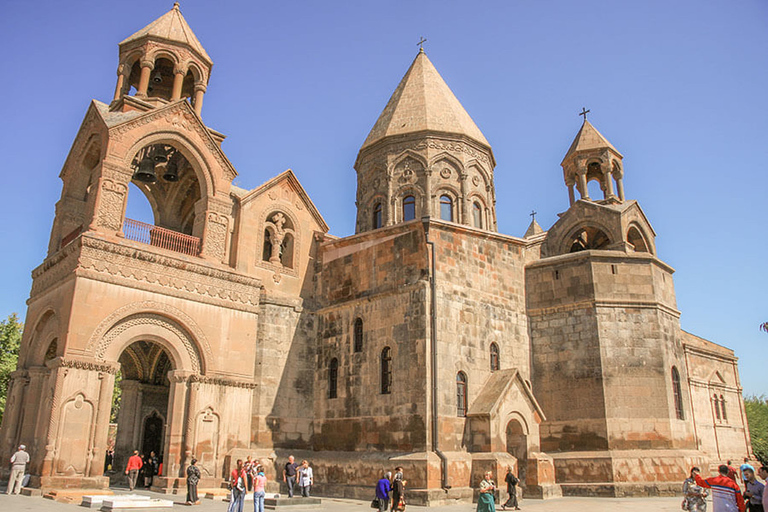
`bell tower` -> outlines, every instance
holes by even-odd
[[[117,84],[111,109],[127,110],[134,109],[140,110],[184,99],[190,99],[196,113],[200,116],[205,93],[213,63],[181,14],[178,1],[171,10],[150,24],[119,43],[119,59]]]
[[[606,138],[601,135],[585,117],[583,124],[575,138],[561,164],[563,170],[565,183],[569,190],[569,199],[572,206],[576,201],[574,187],[579,191],[580,199],[597,202],[598,198],[591,198],[587,187],[589,182],[594,180],[599,182],[603,195],[602,201],[615,202],[624,202],[624,198],[622,156]],[[616,185],[614,190],[614,180]]]
[[[497,230],[493,171],[495,160],[489,143],[450,89],[422,49],[417,55],[370,132],[359,152],[355,166],[358,178],[356,232],[363,232],[424,217],[429,217],[491,231]]]

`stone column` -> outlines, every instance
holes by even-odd
[[[141,72],[138,90],[135,96],[145,98],[147,97],[149,83],[151,72],[154,67],[154,62],[150,60],[142,60],[140,64],[141,66]]]
[[[117,101],[122,96],[126,82],[127,82],[127,76],[130,72],[130,68],[124,64],[119,64],[117,71],[117,82],[113,100]]]
[[[109,372],[99,372],[100,385],[98,406],[96,416],[96,425],[94,435],[94,441],[92,449],[93,456],[90,471],[90,476],[95,477],[102,476],[104,464],[104,458],[106,453],[108,437],[109,425],[114,387],[114,374]]]
[[[460,174],[460,183],[461,197],[457,199],[461,206],[457,210],[457,217],[459,217],[453,221],[469,225],[471,219],[468,218],[468,209],[467,186],[467,181],[468,175],[465,171]]]
[[[183,81],[185,74],[184,68],[179,67],[174,67],[174,79],[173,83],[171,101],[178,101],[181,97]]]
[[[52,367],[48,382],[52,385],[52,398],[50,408],[50,414],[46,436],[45,454],[43,460],[41,470],[41,476],[46,476],[53,475],[54,464],[56,453],[56,440],[58,433],[59,422],[61,413],[61,397],[64,380],[68,372],[67,368],[59,366],[57,367]],[[52,364],[59,364],[57,361]]]
[[[587,170],[585,166],[582,166],[577,172],[579,191],[582,199],[586,200],[590,200],[587,184],[586,174]]]
[[[138,448],[134,443],[135,417],[140,409],[139,400],[139,381],[133,380],[124,380],[120,383],[121,393],[121,402],[117,420],[118,424],[117,435],[115,442],[115,451],[114,468],[123,469],[127,461],[128,457],[132,454],[133,450]]]
[[[196,82],[194,86],[194,100],[193,104],[195,112],[200,116],[203,103],[203,96],[207,89],[206,85],[201,82]]]
[[[185,461],[191,460],[196,448],[193,444],[194,440],[194,431],[197,409],[197,399],[200,383],[194,380],[190,380],[189,385],[189,399],[188,397],[185,431],[185,450],[184,455]]]
[[[7,399],[4,415],[2,444],[3,448],[2,456],[6,455],[10,457],[14,451],[14,449],[20,442],[17,435],[21,430],[20,426],[22,407],[24,400],[24,393],[30,381],[29,377],[26,370],[17,370],[11,373],[11,378],[7,390]]]
[[[423,206],[420,217],[424,217],[427,216],[432,217],[433,206],[432,197],[433,194],[432,189],[432,179],[433,169],[428,167],[425,171],[425,196],[422,202]]]
[[[611,173],[609,169],[606,169],[603,173],[603,180],[605,185],[604,187],[605,199],[615,196],[612,179]]]
[[[614,171],[613,176],[616,180],[617,189],[618,195],[620,201],[625,201],[625,196],[623,182],[623,171],[617,171],[619,172]]]
[[[572,205],[575,203],[575,193],[574,188],[575,184],[575,180],[572,179],[568,181],[567,180],[566,184],[568,188],[569,198],[569,204]]]
[[[168,373],[168,377],[171,383],[170,397],[167,416],[167,425],[165,430],[163,476],[170,478],[180,477],[185,464],[184,453],[184,434],[187,423],[186,418],[188,383],[191,372],[180,370],[173,370]]]

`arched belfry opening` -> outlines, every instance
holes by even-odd
[[[610,240],[607,234],[599,228],[593,227],[585,227],[576,231],[568,242],[568,252],[577,252],[585,250],[597,250],[604,249],[610,244]]]
[[[262,260],[273,264],[292,269],[295,264],[295,242],[296,236],[294,224],[290,217],[277,210],[267,216],[264,227],[263,240]]]
[[[202,185],[191,163],[175,145],[168,143],[156,143],[142,147],[135,155],[131,163],[133,174],[132,184],[145,195],[152,210],[153,223],[126,217],[123,228],[126,239],[137,241],[191,255],[198,255],[200,247],[201,226],[197,224],[196,207],[202,196]],[[127,212],[135,211],[134,204],[138,201],[129,194]]]
[[[169,373],[176,368],[171,357],[165,348],[158,342],[146,340],[132,342],[119,356],[120,370],[116,380],[111,418],[114,433],[112,441],[115,452],[115,467],[123,467],[128,456],[138,449],[141,456],[148,456],[153,451],[162,462],[165,452],[165,434],[169,423],[168,410],[171,384],[169,378]]]

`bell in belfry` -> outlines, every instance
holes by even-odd
[[[153,183],[156,181],[157,177],[155,170],[155,163],[153,159],[147,156],[145,156],[140,162],[136,171],[133,176],[133,179],[143,182],[148,183]]]

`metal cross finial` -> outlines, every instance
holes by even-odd
[[[587,113],[591,113],[589,112],[591,111],[583,107],[581,113],[578,114],[581,116],[583,116],[585,121],[586,121],[587,117]]]
[[[427,40],[422,36],[421,35],[420,40],[417,44],[417,46],[420,46],[420,52],[423,52],[423,45]]]
[[[532,222],[535,221],[535,217],[537,214],[538,213],[534,210],[531,210],[533,211],[529,214],[532,218]]]

